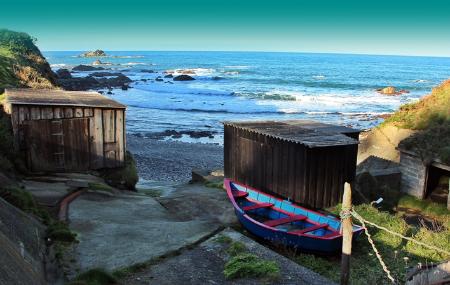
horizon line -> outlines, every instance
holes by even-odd
[[[431,55],[409,54],[388,54],[368,53],[364,53],[340,52],[324,52],[302,51],[272,51],[250,50],[136,50],[138,49],[126,50],[113,49],[109,50],[105,49],[99,49],[108,52],[219,52],[242,53],[288,53],[311,54],[320,54],[343,55],[355,55],[378,56],[387,56],[410,57],[449,58],[450,58],[450,55]],[[42,49],[41,52],[84,52],[97,50],[98,49],[80,50],[46,50]]]

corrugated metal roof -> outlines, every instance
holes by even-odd
[[[96,92],[78,91],[70,91],[47,89],[36,89],[19,88],[15,89],[5,89],[6,99],[6,103],[17,105],[32,105],[55,106],[74,106],[93,107],[119,109],[125,109],[126,106]]]
[[[238,128],[245,129],[249,131],[258,133],[282,140],[303,144],[309,147],[323,147],[343,145],[349,145],[358,144],[358,141],[344,134],[358,133],[361,131],[346,127],[322,123],[308,120],[287,120],[285,121],[230,121],[224,122],[224,125],[229,125]]]

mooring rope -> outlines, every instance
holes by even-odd
[[[360,221],[364,221],[365,223],[377,228],[381,230],[383,230],[391,234],[396,236],[407,240],[420,245],[429,249],[431,249],[441,253],[443,253],[450,256],[450,252],[432,245],[429,245],[422,242],[416,240],[410,237],[404,236],[396,232],[390,230],[382,226],[380,226],[372,222],[366,220],[355,211],[353,209],[351,213],[354,217]]]
[[[360,215],[353,210],[353,211],[350,212],[350,215],[353,215],[362,225],[365,233],[372,248],[375,253],[378,260],[381,265],[383,270],[387,275],[388,279],[390,279],[392,283],[396,283],[395,279],[392,276],[390,271],[387,267],[375,245],[373,240],[372,240],[371,236],[368,231],[365,221]]]
[[[422,246],[450,256],[450,252],[442,249],[435,246],[426,244],[422,242],[416,240],[410,237],[405,236],[369,221],[365,219],[360,215],[352,208],[343,208],[340,214],[341,220],[352,217],[352,216],[360,222],[363,227],[365,233],[372,248],[375,253],[378,260],[383,270],[387,275],[388,279],[395,284],[396,282],[392,276],[390,271],[384,261],[381,255],[377,249],[373,240],[367,228],[366,224],[370,225],[374,227],[387,232],[393,235],[412,242]],[[342,232],[342,226],[341,228],[341,234]]]

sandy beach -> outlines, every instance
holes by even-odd
[[[177,141],[165,141],[128,135],[127,140],[128,149],[135,157],[140,177],[147,180],[162,181],[189,181],[191,177],[191,172],[193,168],[202,169],[219,169],[223,168],[223,147],[215,144],[199,143],[188,143]]]

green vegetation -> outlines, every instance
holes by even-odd
[[[390,116],[383,124],[393,124],[399,127],[419,131],[418,133],[404,140],[400,145],[403,148],[417,152],[426,163],[439,157],[443,162],[450,163],[450,79],[433,89],[431,94],[423,98],[418,102],[404,105],[400,107],[399,111]]]
[[[114,271],[112,274],[116,279],[122,279],[132,274],[140,271],[143,270],[154,263],[155,261],[156,260],[151,260],[151,261],[140,263],[135,264],[131,266],[119,269]]]
[[[73,285],[108,285],[117,284],[116,278],[109,273],[102,269],[96,268],[95,268],[80,274],[71,282],[68,284]]]
[[[0,187],[0,197],[9,203],[27,213],[34,215],[39,218],[43,221],[43,223],[47,225],[51,223],[51,218],[48,212],[38,205],[35,201],[31,194],[25,190],[16,186],[9,186],[5,187]]]
[[[228,237],[230,236],[222,235],[220,235],[214,239],[214,241],[222,244],[231,244],[233,242],[232,238]]]
[[[440,124],[445,121],[450,122],[450,80],[447,80],[437,87],[433,89],[431,94],[423,98],[419,102],[402,105],[398,111],[388,118],[386,119],[385,123],[393,123],[403,128],[418,130],[426,129],[436,123]]]
[[[141,191],[146,195],[150,197],[157,198],[157,197],[161,197],[162,194],[162,190],[152,189],[146,189]]]
[[[135,190],[135,187],[139,179],[137,171],[136,163],[131,153],[127,151],[125,157],[125,166],[121,168],[107,169],[102,170],[102,176],[108,184],[114,187],[130,190]]]
[[[236,256],[242,253],[244,253],[248,251],[245,245],[241,242],[236,241],[231,243],[227,250],[227,253],[231,256]]]
[[[76,237],[77,235],[71,231],[66,223],[60,221],[56,221],[49,225],[47,229],[47,237],[55,241],[57,241],[69,243],[75,242],[77,241]]]
[[[218,237],[215,241],[222,243],[229,244],[229,246],[226,251],[231,257],[231,258],[225,265],[223,273],[227,279],[244,278],[252,278],[275,279],[279,277],[280,271],[278,264],[274,261],[265,260],[253,254],[249,254],[247,247],[242,242],[236,241],[232,242],[232,239],[223,235]]]
[[[422,214],[433,218],[445,224],[447,228],[450,228],[450,212],[444,204],[440,204],[427,200],[422,200],[410,195],[404,195],[399,199],[397,207],[413,209],[418,211]]]
[[[0,90],[7,87],[21,87],[44,88],[55,88],[55,79],[49,65],[35,44],[36,39],[25,33],[16,32],[4,29],[0,29]]]
[[[255,255],[248,253],[243,253],[232,257],[231,260],[226,263],[223,273],[227,279],[242,278],[253,278],[251,277],[274,279],[278,278],[280,273],[280,269],[277,263],[273,261],[264,260]]]
[[[207,187],[213,188],[224,189],[223,187],[224,187],[223,181],[217,181],[215,182],[206,182],[205,185]]]
[[[88,185],[90,190],[98,191],[113,192],[113,188],[110,186],[106,184],[102,183],[89,183],[89,185]]]
[[[395,279],[400,283],[404,283],[405,279],[406,268],[415,265],[421,261],[423,265],[427,262],[437,262],[446,259],[450,257],[427,249],[414,243],[404,240],[384,231],[369,227],[369,231],[374,241],[376,246]],[[419,241],[444,249],[450,248],[450,230],[447,228],[439,232],[433,232],[423,228],[419,229],[415,227],[407,225],[400,215],[393,215],[387,212],[380,211],[369,205],[363,204],[355,207],[355,210],[364,218],[377,224],[385,227],[392,231],[402,234],[406,236],[410,236]],[[351,272],[350,279],[352,284],[391,284],[381,267],[365,235],[363,233],[353,247],[351,263]],[[294,255],[293,259],[300,264],[313,270],[337,282],[339,281],[340,275],[340,260],[337,258],[320,257],[301,253]],[[339,213],[340,206],[332,209],[334,213]]]

